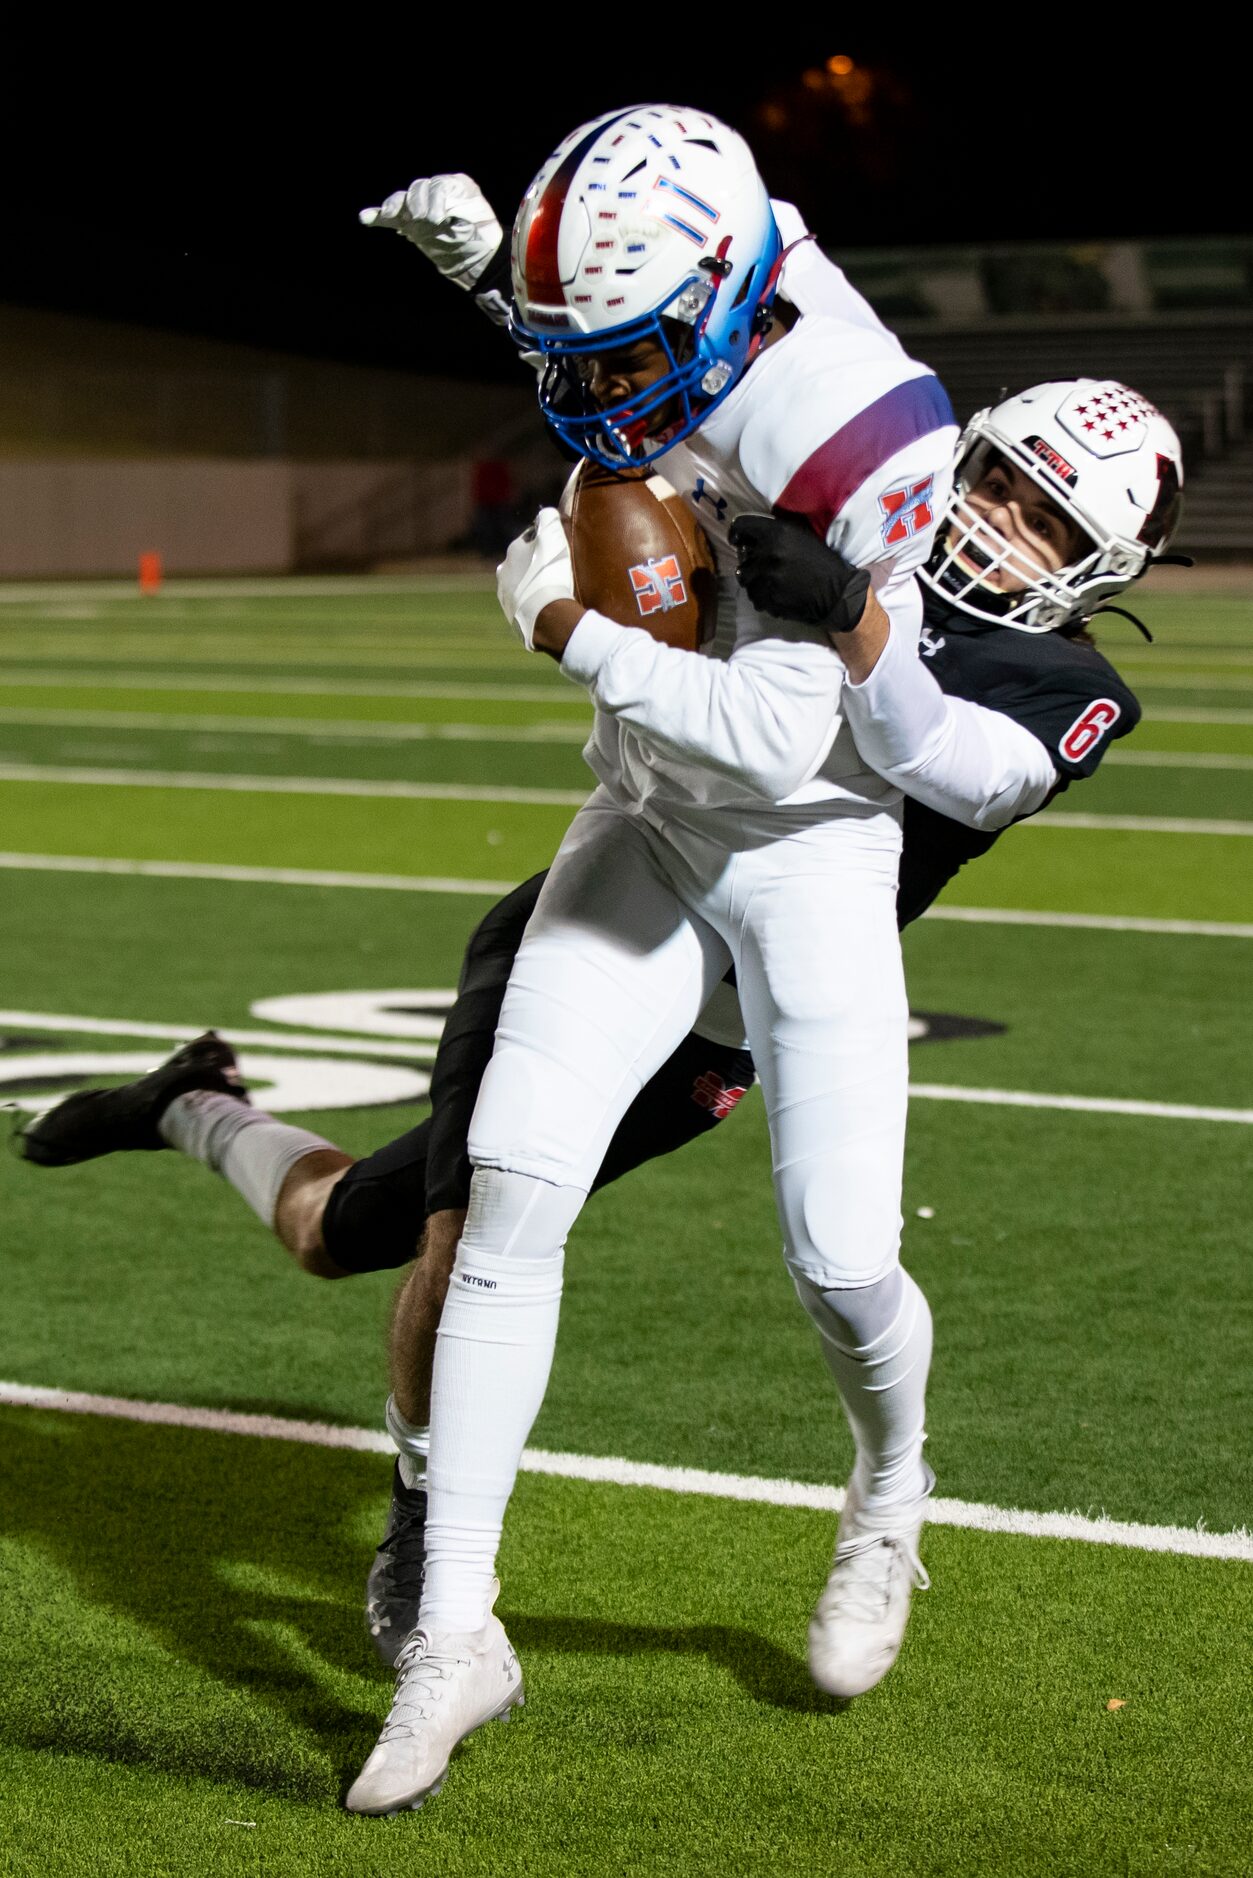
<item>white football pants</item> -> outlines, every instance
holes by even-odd
[[[469,1216],[441,1323],[434,1375],[424,1624],[475,1629],[486,1608],[500,1523],[530,1426],[541,1402],[556,1333],[563,1242],[628,1104],[694,1024],[710,994],[732,964],[769,1119],[777,1204],[789,1268],[817,1294],[873,1286],[895,1268],[899,1253],[901,1172],[907,1100],[907,1013],[895,905],[900,830],[889,813],[853,811],[795,833],[728,850],[726,817],[667,823],[663,834],[598,793],[576,818],[553,865],[515,962],[469,1136],[474,1175]]]

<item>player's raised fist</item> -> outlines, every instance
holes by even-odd
[[[415,179],[408,188],[389,195],[380,206],[362,209],[359,219],[364,226],[391,229],[413,243],[435,266],[442,275],[467,291],[473,288],[502,241],[502,227],[476,182],[463,173]]]

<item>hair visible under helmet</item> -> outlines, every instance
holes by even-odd
[[[953,492],[922,580],[949,603],[976,616],[1034,634],[1066,628],[1087,619],[1146,572],[1165,553],[1180,513],[1183,472],[1180,442],[1170,423],[1141,395],[1114,380],[1079,379],[1044,383],[975,414],[959,439]],[[1085,544],[1065,566],[1051,573],[1022,549],[1013,546],[966,501],[997,455],[1028,475],[1082,533]],[[1026,585],[1021,592],[1004,593],[986,584],[988,575],[1003,568]]]
[[[609,114],[575,130],[546,162],[525,195],[514,225],[512,331],[520,344],[544,358],[539,394],[543,417],[567,444],[585,456],[616,470],[650,462],[696,428],[741,377],[763,338],[780,268],[781,244],[766,191],[745,140],[721,122],[698,111],[652,104]],[[590,357],[644,340],[657,341],[667,357],[667,371],[648,391],[605,410],[595,409],[584,377]],[[656,421],[672,403],[674,412],[658,434]]]

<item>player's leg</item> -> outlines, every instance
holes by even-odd
[[[772,1135],[776,1191],[787,1259],[802,1303],[813,1319],[855,1439],[857,1456],[837,1546],[836,1566],[811,1630],[811,1666],[822,1687],[848,1697],[874,1685],[893,1663],[903,1636],[912,1584],[923,1577],[916,1547],[931,1477],[923,1461],[925,1387],[931,1347],[930,1315],[922,1293],[899,1264],[900,1194],[907,1093],[906,1002],[895,923],[893,856],[849,838],[840,871],[804,878],[784,873],[757,886],[749,911],[738,977],[749,1035],[754,1041]]]
[[[154,1071],[118,1088],[78,1091],[30,1122],[19,1137],[22,1156],[38,1166],[68,1166],[117,1152],[176,1148],[205,1163],[227,1180],[306,1268],[328,1278],[341,1275],[320,1245],[317,1224],[328,1195],[353,1159],[320,1136],[286,1123],[250,1105],[232,1046],[212,1031],[182,1047]]]
[[[392,1717],[347,1801],[351,1811],[387,1811],[415,1800],[437,1783],[455,1740],[521,1692],[515,1660],[492,1609],[495,1555],[521,1452],[544,1394],[555,1341],[565,1241],[626,1106],[688,1031],[729,960],[724,943],[687,913],[658,862],[650,830],[600,805],[582,812],[562,847],[517,957],[469,1135],[473,1174],[469,1210],[439,1328],[433,1378],[426,1569],[419,1628],[397,1659],[401,1673]],[[445,1696],[436,1706],[422,1696],[438,1670]]]
[[[432,1153],[428,1203],[430,1208],[418,1261],[397,1293],[389,1347],[391,1389],[385,1420],[399,1451],[385,1531],[367,1581],[366,1620],[371,1641],[383,1661],[394,1666],[397,1653],[416,1624],[424,1568],[430,1387],[438,1326],[468,1201],[469,1169],[463,1125],[460,1143],[445,1129],[439,1157]],[[747,1050],[691,1033],[632,1101],[616,1130],[592,1186],[593,1193],[650,1160],[666,1155],[711,1131],[731,1112],[756,1077]],[[461,1166],[465,1168],[464,1191],[459,1184]]]

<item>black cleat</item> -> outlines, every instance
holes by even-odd
[[[216,1032],[210,1031],[178,1049],[164,1064],[130,1084],[108,1089],[78,1091],[30,1122],[16,1138],[21,1157],[42,1166],[68,1166],[118,1151],[159,1150],[168,1146],[158,1132],[158,1122],[172,1100],[193,1090],[206,1090],[231,1095],[245,1104],[249,1101],[233,1050]]]
[[[425,1527],[427,1515],[427,1489],[406,1487],[397,1461],[393,1470],[392,1496],[386,1529],[368,1576],[366,1591],[366,1624],[374,1648],[383,1662],[394,1668],[398,1654],[417,1625],[425,1562]]]

